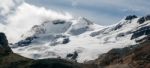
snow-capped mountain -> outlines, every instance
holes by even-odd
[[[90,42],[89,43],[93,43],[96,44],[92,41],[90,41],[91,40],[97,40],[93,37],[92,39],[92,37],[90,38],[89,34],[94,31],[98,29],[102,29],[104,27],[93,23],[85,18],[80,17],[80,18],[68,20],[62,20],[44,21],[42,24],[33,26],[29,31],[21,36],[22,38],[22,40],[18,42],[13,45],[12,44],[12,48],[14,48],[15,52],[22,52],[17,50],[19,50],[23,48],[23,51],[25,51],[27,49],[29,52],[30,50],[30,48],[29,49],[29,50],[26,47],[31,47],[31,50],[33,45],[33,53],[35,47],[36,48],[38,49],[34,51],[40,51],[36,55],[28,52],[28,56],[29,54],[31,59],[31,57],[35,57],[40,58],[47,57],[45,58],[54,57],[58,57],[67,58],[67,55],[76,52],[74,51],[79,51],[83,49],[88,43],[88,40],[86,41],[87,38]],[[52,51],[55,49],[56,53]],[[41,55],[41,57],[36,56],[38,55]],[[41,48],[42,48],[43,51],[41,51],[40,52]],[[82,48],[83,47],[79,47],[83,45],[84,47]],[[80,43],[78,43],[82,41],[84,42]],[[60,51],[63,49],[64,49],[64,51]],[[72,49],[71,51],[70,49],[71,47]],[[24,46],[25,48],[25,50],[24,50]],[[43,53],[43,55],[40,54]],[[57,53],[58,50],[58,55]],[[23,54],[23,52],[21,53]],[[69,47],[69,50],[68,48]]]
[[[103,26],[96,24],[93,22],[85,18],[81,17],[75,17],[68,13],[57,12],[47,9],[43,7],[38,7],[27,3],[23,3],[17,6],[17,4],[12,11],[10,9],[10,13],[9,13],[5,15],[1,15],[2,19],[0,19],[0,32],[4,32],[5,33],[14,52],[26,57],[35,59],[50,58],[60,58],[67,59],[76,60],[79,62],[83,62],[96,59],[100,55],[107,52],[112,49],[115,48],[121,48],[136,44],[139,41],[149,34],[149,23],[150,17],[149,15],[142,17],[138,17],[134,15],[127,16],[116,24],[109,26]]]
[[[130,15],[123,19],[119,22],[116,24],[109,26],[101,26],[94,23],[90,21],[85,18],[80,17],[67,20],[65,19],[48,20],[44,21],[40,24],[39,25],[35,25],[28,31],[21,36],[22,40],[19,41],[12,45],[13,51],[22,55],[26,57],[35,59],[50,58],[60,58],[76,60],[79,62],[83,62],[96,59],[100,55],[107,52],[112,49],[115,48],[121,48],[129,46],[136,44],[135,40],[139,40],[138,38],[149,34],[150,33],[149,31],[150,19],[149,15],[139,18],[138,17],[134,15]]]

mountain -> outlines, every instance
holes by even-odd
[[[10,46],[13,48],[14,52],[20,52],[21,55],[25,56],[25,54],[22,53],[29,53],[25,57],[37,59],[44,58],[58,58],[56,57],[68,58],[67,56],[68,54],[72,54],[77,51],[77,52],[81,52],[79,51],[84,47],[79,47],[83,45],[84,46],[85,48],[87,44],[86,41],[82,43],[83,44],[81,45],[77,43],[77,42],[84,39],[90,38],[89,35],[87,34],[98,29],[102,29],[103,27],[104,26],[97,25],[90,21],[85,18],[80,17],[80,18],[68,20],[57,20],[43,21],[43,23],[42,24],[33,26],[30,30],[21,36],[22,40]],[[27,48],[28,51],[36,52],[34,54],[30,52],[25,52]],[[83,37],[87,35],[88,36],[84,38]],[[90,37],[94,40],[96,39],[94,38]],[[69,49],[72,48],[72,50]],[[61,50],[65,49],[64,50],[64,51]],[[92,40],[91,42],[93,43]],[[82,37],[83,39],[81,39]],[[88,39],[90,40],[92,39]],[[75,40],[77,41],[74,41]]]
[[[0,33],[0,68],[39,68],[43,67],[46,68],[80,68],[79,64],[75,62],[68,61],[61,59],[49,59],[35,60],[26,58],[16,54],[12,52],[11,48],[8,46],[8,42],[6,37],[4,33]]]
[[[129,15],[116,24],[109,26],[101,26],[94,23],[85,18],[81,18],[83,17],[67,20],[65,19],[47,20],[42,23],[38,25],[34,25],[31,29],[20,36],[22,40],[19,41],[15,43],[8,42],[8,41],[4,33],[0,33],[0,51],[1,49],[0,56],[0,66],[3,68],[15,67],[16,68],[22,66],[24,67],[22,68],[37,68],[43,66],[48,65],[48,68],[56,67],[59,65],[65,68],[94,68],[117,68],[115,67],[124,68],[149,68],[149,61],[150,63],[149,56],[149,48],[150,42],[149,44],[150,30],[150,17],[149,15],[141,17],[138,17],[134,15]]]
[[[138,17],[134,15],[129,15],[120,21],[116,24],[109,26],[101,26],[92,22],[87,19],[82,17],[70,19],[68,20],[64,19],[48,20],[47,19],[42,23],[38,25],[34,25],[31,29],[20,36],[23,39],[11,45],[12,49],[14,52],[26,57],[33,59],[53,58],[59,58],[73,60],[82,63],[88,61],[97,59],[99,56],[100,55],[106,53],[110,50],[116,48],[122,48],[138,44],[137,41],[138,41],[143,38],[145,38],[143,36],[149,35],[149,15],[142,17]]]
[[[69,61],[62,59],[58,58],[44,59],[35,60],[26,58],[16,54],[12,52],[9,46],[8,47],[8,42],[6,37],[4,33],[0,33],[0,37],[1,43],[0,41],[1,46],[0,58],[0,68],[42,68],[40,67],[49,68],[149,68],[150,66],[150,53],[149,55],[150,48],[149,44],[150,46],[149,40],[150,42],[150,37],[149,35],[145,36],[146,37],[140,40],[142,41],[138,41],[138,44],[123,48],[118,48],[110,50],[109,52],[101,55],[95,60],[89,61],[81,64],[74,61]]]

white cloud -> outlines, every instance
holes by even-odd
[[[30,28],[34,25],[42,24],[41,23],[48,20],[63,19],[68,20],[68,19],[72,19],[72,15],[71,15],[68,13],[66,11],[66,13],[51,11],[53,10],[48,10],[43,7],[37,7],[33,5],[27,3],[23,3],[23,4],[16,8],[16,9],[13,13],[8,15],[6,20],[7,24],[8,25],[3,25],[3,27],[0,27],[0,32],[5,32],[7,36],[10,41],[11,42],[15,42],[21,39],[20,36],[26,32],[30,29],[32,29]],[[2,25],[1,23],[0,25]]]
[[[9,13],[10,12],[12,12],[10,11],[16,7],[16,5],[20,4],[23,0],[0,0],[0,13],[1,15],[5,15]]]
[[[5,14],[9,12],[11,7],[15,6],[14,5],[14,4],[13,0],[0,0],[0,4],[1,14]]]

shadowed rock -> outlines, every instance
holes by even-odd
[[[131,40],[139,37],[145,35],[150,35],[150,26],[147,26],[143,27],[139,29],[134,32],[131,38]]]
[[[53,20],[53,24],[63,24],[67,22],[63,20],[55,20],[54,22]]]
[[[72,60],[76,60],[78,56],[78,53],[76,51],[72,54],[68,54],[66,57],[71,59]]]
[[[150,20],[150,15],[148,15],[144,17],[141,17],[138,21],[139,24],[141,24],[145,22],[146,21]]]
[[[135,15],[130,15],[126,17],[125,20],[131,20],[137,18],[137,16]]]
[[[12,51],[11,49],[8,45],[8,41],[4,33],[0,33],[0,55],[6,54],[5,55],[13,52]]]
[[[62,44],[66,44],[70,42],[69,38],[65,38],[65,40],[64,38]]]

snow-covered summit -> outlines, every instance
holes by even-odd
[[[92,31],[98,28],[102,28],[103,27],[92,22],[85,18],[81,17],[80,17],[76,19],[72,19],[68,20],[63,19],[49,20],[43,21],[43,23],[39,25],[34,25],[27,33],[22,35],[22,37],[27,37],[28,35],[32,35],[30,36],[34,35],[35,36],[45,34],[52,34],[50,35],[54,34],[52,35],[57,34],[68,34],[75,35],[79,35],[87,31]],[[93,27],[94,26],[96,27]]]
[[[105,53],[111,49],[116,48],[121,48],[135,44],[136,44],[135,40],[133,39],[132,38],[136,31],[141,28],[144,27],[149,26],[149,20],[148,20],[143,23],[139,23],[139,20],[142,18],[139,18],[133,15],[131,15],[121,20],[121,21],[114,25],[108,26],[101,26],[94,23],[86,19],[81,17],[68,20],[60,19],[52,20],[48,21],[44,21],[42,24],[33,26],[31,29],[24,34],[22,35],[23,39],[12,46],[14,46],[13,51],[27,57],[35,59],[50,58],[56,58],[60,57],[66,59],[71,59],[74,57],[73,61],[74,60],[77,60],[78,62],[82,62],[95,59],[101,54]]]
[[[41,16],[41,17],[36,18],[32,18],[28,21],[25,21],[29,24],[22,25],[20,26],[17,24],[17,28],[21,27],[15,31],[20,32],[20,34],[14,36],[20,37],[19,38],[19,40],[9,46],[11,46],[14,52],[21,54],[21,55],[26,57],[35,59],[50,58],[62,58],[67,59],[76,60],[79,62],[83,62],[96,59],[100,55],[114,48],[121,48],[136,44],[135,39],[136,41],[136,38],[144,36],[150,34],[149,30],[150,22],[149,15],[140,18],[134,15],[131,15],[124,18],[116,24],[109,26],[103,26],[96,24],[93,22],[83,17],[81,17],[75,18],[69,15],[69,17],[64,18],[62,17],[66,15],[58,15],[61,17],[56,18],[52,18],[56,16],[55,15],[51,16],[51,14],[43,9],[43,11],[48,14],[47,15],[46,17],[42,15]],[[3,25],[4,28],[11,27],[11,28],[16,25],[15,23],[9,23],[7,27]],[[28,27],[26,30],[21,28]],[[35,16],[40,14],[41,13],[36,13]],[[11,29],[11,30],[7,29],[7,31],[10,31],[14,29]],[[31,24],[28,23],[32,23],[29,21],[35,22]],[[14,21],[12,18],[10,21]],[[23,20],[24,18],[19,17]],[[144,31],[144,35],[143,33],[142,31]],[[56,14],[58,13],[53,13]],[[29,25],[30,27],[27,26]]]

